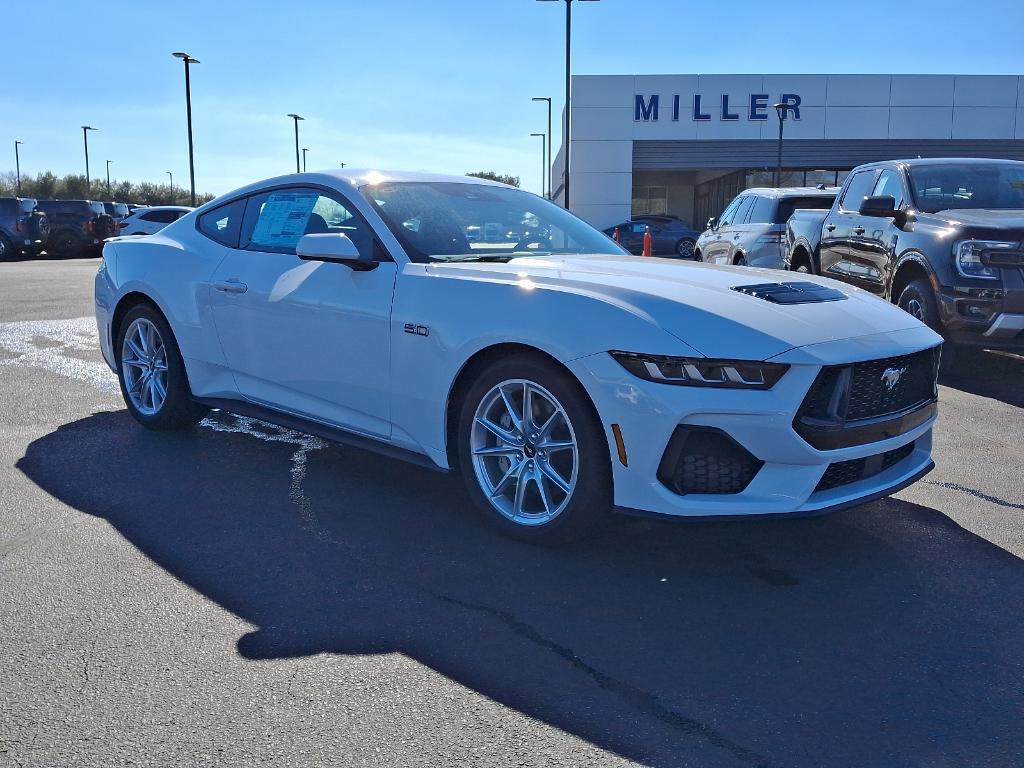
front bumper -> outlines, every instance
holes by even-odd
[[[723,517],[815,514],[885,496],[916,480],[933,467],[931,455],[934,415],[898,435],[870,443],[831,450],[816,450],[793,429],[794,418],[823,364],[795,362],[808,356],[795,349],[790,369],[772,390],[756,391],[674,386],[643,381],[631,375],[606,353],[594,355],[568,363],[591,394],[608,436],[614,481],[614,504],[620,509],[680,517]],[[658,479],[659,466],[674,432],[679,425],[709,428],[723,432],[762,463],[754,478],[738,493],[706,494],[677,494]],[[874,474],[836,487],[819,487],[830,464],[872,458],[911,445],[899,461]],[[901,344],[901,334],[891,334],[889,347],[877,357],[915,352],[920,335],[908,331]],[[824,365],[829,363],[830,351],[845,346],[848,355],[854,345],[847,341],[820,345]],[[612,425],[618,424],[628,463],[623,465],[617,455]]]
[[[1002,274],[1002,283],[992,287],[942,286],[938,294],[938,308],[945,335],[949,341],[959,344],[998,349],[1024,350],[1024,270],[1013,270],[1003,269]]]

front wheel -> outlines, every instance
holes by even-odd
[[[183,362],[173,334],[167,322],[156,309],[148,305],[139,305],[129,311],[122,321],[117,337],[120,387],[124,401],[131,415],[142,425],[152,430],[170,430],[187,428],[199,421],[208,410],[193,402]]]
[[[488,366],[470,388],[463,401],[458,424],[458,454],[460,470],[470,496],[489,522],[508,535],[533,542],[556,543],[574,539],[592,530],[606,518],[611,507],[612,489],[609,452],[606,436],[583,389],[571,375],[549,362],[529,356],[516,356]]]

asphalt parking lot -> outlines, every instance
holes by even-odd
[[[191,433],[151,434],[132,423],[97,349],[91,307],[96,259],[0,263],[0,764],[23,766],[199,765],[590,766],[1020,766],[1024,747],[1024,360],[990,354],[980,367],[943,377],[934,473],[893,498],[819,519],[732,523],[671,524],[622,518],[600,537],[564,551],[534,548],[498,537],[476,521],[456,479],[217,412]]]

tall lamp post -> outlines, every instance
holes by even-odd
[[[16,140],[15,143],[16,169],[16,174],[17,194],[19,197],[21,193],[20,172],[20,166],[19,145],[23,144],[21,140]]]
[[[547,133],[546,144],[548,161],[550,164],[551,154],[552,109],[552,101],[551,97],[533,97],[531,100],[537,102],[542,101],[547,103]],[[552,188],[550,166],[545,173],[547,188],[547,197],[550,198]]]
[[[299,137],[298,132],[298,122],[305,119],[297,114],[291,113],[286,115],[294,120],[295,142],[296,169],[296,173],[300,173]]]
[[[306,148],[302,148],[302,170],[304,174],[307,169],[307,160],[306,155],[309,150]]]
[[[110,165],[112,161],[108,159],[106,162],[106,178],[107,196],[111,197]]]
[[[171,171],[164,171],[169,177],[169,183],[171,192],[172,200],[173,204],[174,190],[173,179],[173,175]]]
[[[98,129],[88,126],[82,126],[85,154],[86,178],[86,193],[88,196],[91,187],[89,163],[88,142],[87,135],[89,131],[97,131]]]
[[[784,123],[789,106],[787,103],[781,102],[772,105],[777,112],[779,125],[778,134],[777,161],[774,183],[774,187],[778,188],[781,184],[783,141],[783,137]]]
[[[189,157],[190,191],[190,206],[195,207],[196,203],[194,173],[194,162],[191,101],[190,90],[190,64],[199,64],[199,60],[184,52],[175,52],[171,55],[184,61],[185,81],[187,128]]]
[[[541,178],[542,196],[544,193],[545,178],[547,175],[547,161],[546,150],[545,133],[530,133],[531,137],[541,137],[542,161],[542,174]]]
[[[563,122],[563,201],[566,210],[570,205],[569,189],[570,169],[570,118],[571,114],[570,105],[571,71],[571,9],[573,0],[538,0],[542,2],[565,2],[566,16],[565,30],[566,34],[565,53],[565,116]],[[577,0],[577,2],[595,2],[598,0]]]

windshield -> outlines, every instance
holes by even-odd
[[[105,214],[105,208],[103,202],[89,202],[88,204],[90,209],[95,213],[99,215]]]
[[[621,255],[626,253],[606,236],[562,208],[533,194],[511,188],[455,182],[387,182],[363,187],[361,191],[370,203],[375,206],[392,232],[415,261],[506,260],[514,256],[587,253]]]
[[[916,203],[919,210],[930,213],[951,209],[1024,209],[1024,163],[956,163],[915,166],[910,166],[909,173]]]

